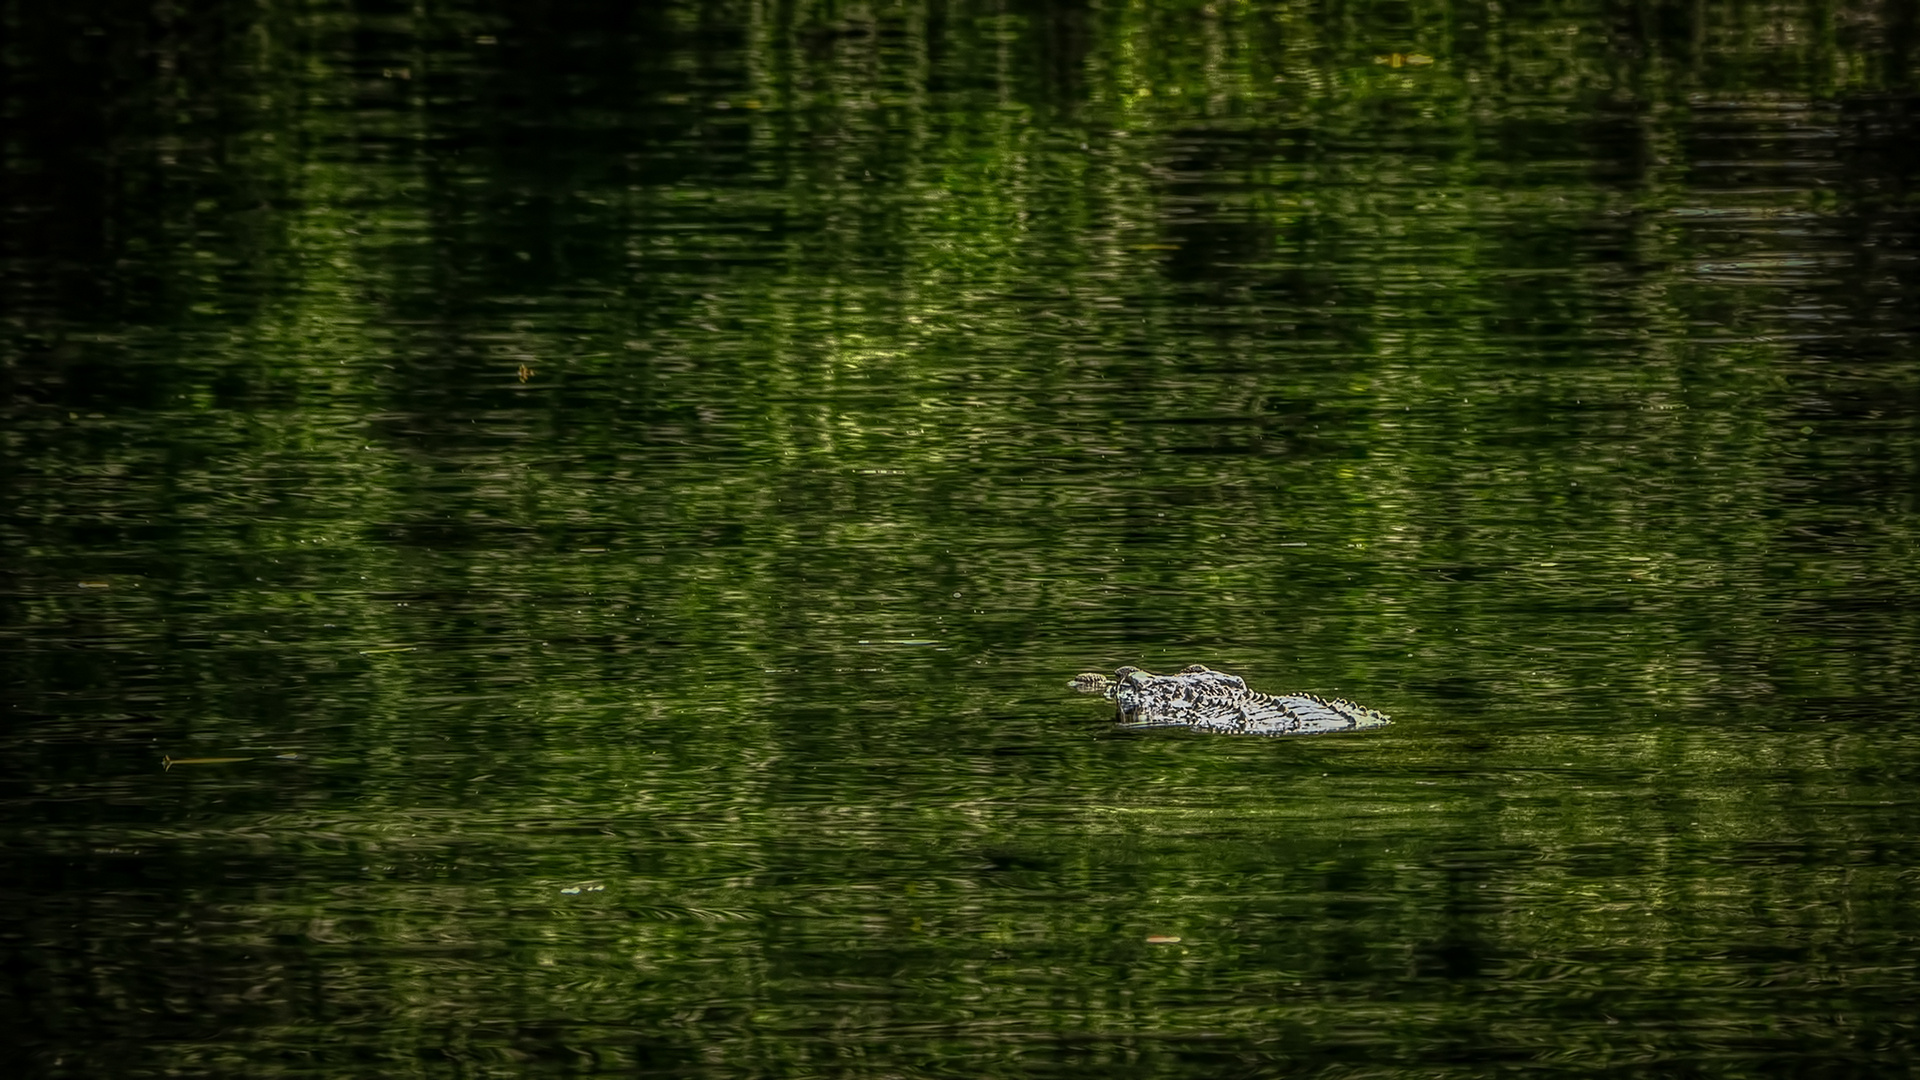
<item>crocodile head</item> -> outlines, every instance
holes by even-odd
[[[1116,684],[1114,680],[1100,673],[1088,672],[1077,675],[1069,684],[1069,688],[1085,693],[1106,695],[1110,693]]]
[[[1076,676],[1069,685],[1072,689],[1085,693],[1101,695],[1111,699],[1126,691],[1143,689],[1157,682],[1176,677],[1158,676],[1131,665],[1118,668],[1112,677],[1092,672],[1083,673]],[[1190,675],[1196,672],[1217,675],[1201,665],[1193,665],[1183,671],[1181,675]],[[1235,677],[1223,676],[1229,680]]]

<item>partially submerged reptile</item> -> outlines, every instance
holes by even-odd
[[[1131,666],[1119,667],[1112,679],[1097,673],[1081,673],[1069,686],[1077,691],[1101,695],[1116,704],[1116,719],[1121,726],[1138,728],[1178,726],[1219,733],[1279,736],[1356,731],[1387,726],[1391,721],[1387,715],[1344,700],[1330,700],[1307,694],[1269,695],[1250,690],[1242,678],[1195,664],[1174,675],[1156,675]]]

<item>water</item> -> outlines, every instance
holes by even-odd
[[[1877,7],[1501,11],[1430,4],[956,7],[660,4],[646,12],[206,8],[23,14],[6,48],[0,332],[1,957],[6,1040],[32,1075],[1887,1076],[1915,1065],[1917,665],[1912,27]],[[1122,731],[1066,682],[1079,671],[1198,663],[1243,675],[1257,689],[1344,695],[1396,717],[1385,731],[1287,741]]]

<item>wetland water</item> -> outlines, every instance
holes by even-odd
[[[1894,1076],[1915,1066],[1920,659],[1920,369],[1916,369],[1916,24],[1894,3],[1560,4],[1412,4],[711,4],[400,7],[68,4],[9,17],[0,273],[0,1025],[31,1075],[1292,1076]],[[1290,740],[1113,730],[1109,706],[1067,689],[1077,672],[1203,663],[1264,689],[1345,696],[1394,716],[1381,731]]]

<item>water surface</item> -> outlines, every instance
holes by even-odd
[[[58,10],[23,15],[5,61],[4,259],[0,259],[0,666],[8,689],[0,772],[0,934],[8,1039],[36,1075],[1890,1076],[1915,1064],[1917,659],[1912,26],[1878,5],[1554,9],[1283,3],[1081,7],[662,5],[618,18],[596,8]],[[1079,671],[1202,662],[1263,689],[1348,696],[1396,717],[1380,732],[1294,740],[1122,731],[1066,682]]]

